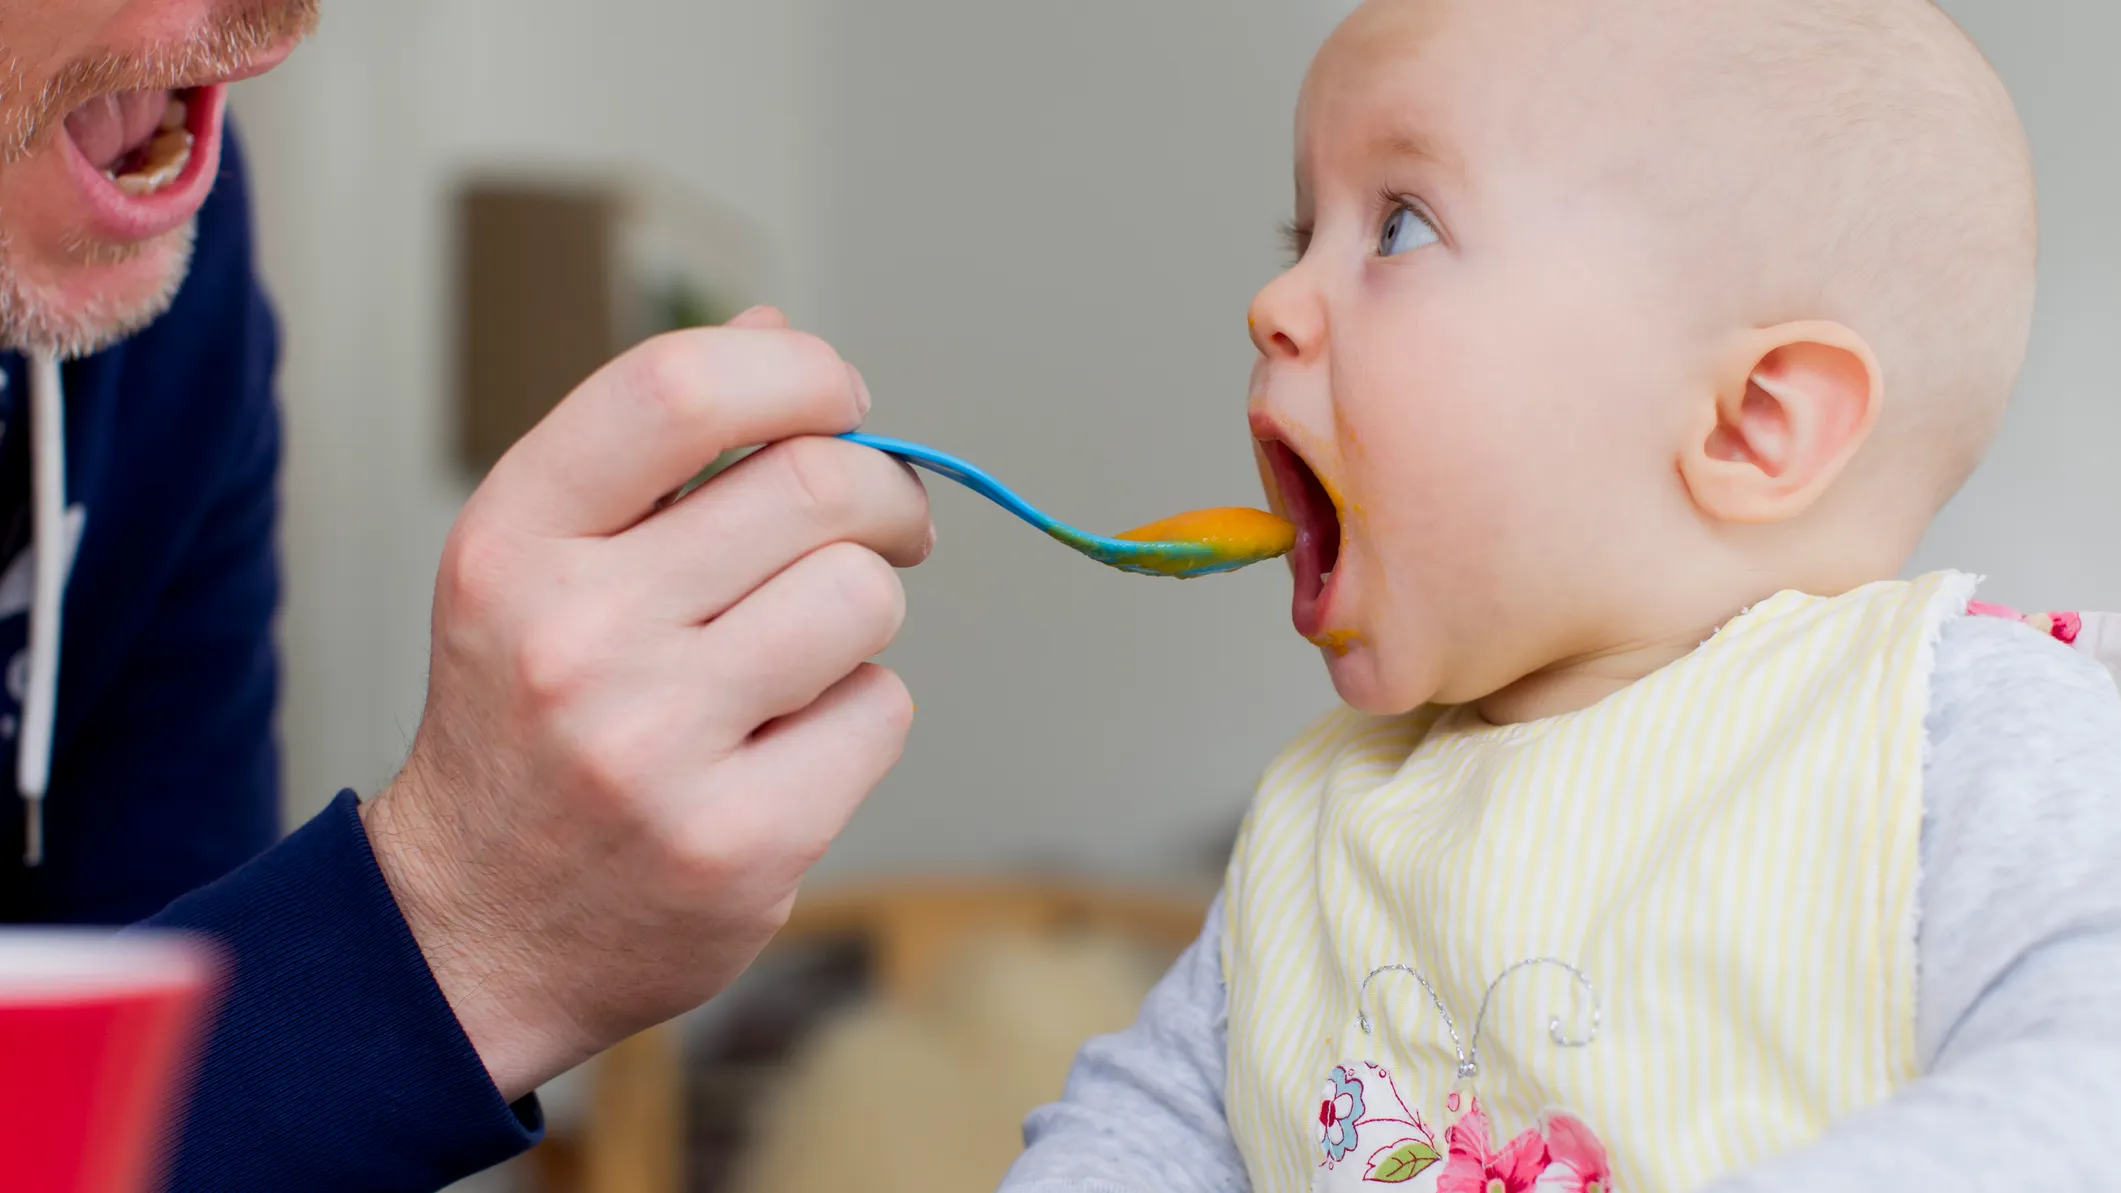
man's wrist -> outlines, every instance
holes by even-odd
[[[409,780],[403,776],[389,790],[361,804],[359,814],[378,868],[437,985],[499,1092],[513,1103],[566,1066],[555,1059],[572,1051],[563,1041],[572,1034],[524,1013],[527,1004],[541,1001],[524,989],[538,969],[527,957],[506,957],[508,934],[497,930],[478,909],[483,902],[458,883],[445,827],[420,812],[421,801],[399,788]]]

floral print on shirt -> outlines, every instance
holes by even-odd
[[[1323,1085],[1317,1110],[1319,1161],[1314,1190],[1331,1191],[1389,1184],[1432,1193],[1614,1193],[1605,1148],[1588,1125],[1570,1114],[1548,1114],[1539,1125],[1498,1146],[1493,1139],[1491,1122],[1478,1097],[1451,1096],[1447,1108],[1457,1117],[1440,1139],[1421,1113],[1408,1105],[1388,1070],[1362,1061],[1335,1067]]]

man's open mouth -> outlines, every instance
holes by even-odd
[[[65,130],[84,159],[127,195],[136,198],[159,192],[182,177],[192,157],[196,137],[190,122],[193,106],[201,100],[199,88],[177,90],[140,91],[99,96],[77,107],[65,120]]]
[[[228,88],[223,82],[195,86],[109,93],[83,101],[68,114],[60,134],[61,151],[81,202],[79,232],[88,242],[109,245],[142,244],[177,231],[197,215],[212,190],[219,169],[221,132],[224,121]]]
[[[1339,510],[1322,481],[1308,463],[1284,442],[1264,439],[1261,444],[1273,476],[1284,516],[1296,527],[1296,541],[1289,557],[1294,575],[1293,621],[1298,632],[1314,640],[1323,632],[1327,597],[1340,555],[1342,530]]]

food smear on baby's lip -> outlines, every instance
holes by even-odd
[[[1127,542],[1206,548],[1209,554],[1206,564],[1196,550],[1166,558],[1147,556],[1133,562],[1173,575],[1199,574],[1215,565],[1239,565],[1260,562],[1287,554],[1294,546],[1296,532],[1293,524],[1273,514],[1250,508],[1218,508],[1183,513],[1114,536]]]

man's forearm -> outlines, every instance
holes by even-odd
[[[499,1093],[440,993],[373,860],[350,794],[269,852],[222,880],[178,901],[146,926],[198,932],[219,942],[232,968],[173,1161],[171,1192],[300,1189],[315,1193],[435,1190],[531,1147],[543,1127],[534,1098],[512,1108]]]

